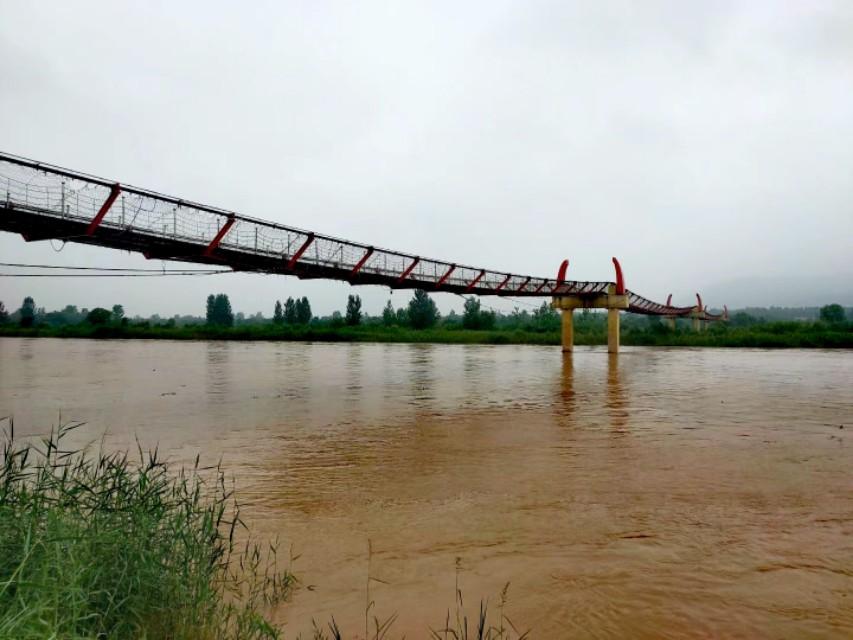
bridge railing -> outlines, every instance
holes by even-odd
[[[120,188],[120,194],[103,214],[98,226],[144,237],[167,239],[194,246],[192,256],[168,256],[174,259],[197,260],[200,255],[209,255],[212,247],[279,260],[284,273],[295,272],[298,264],[329,268],[325,277],[356,281],[359,275],[373,275],[389,286],[412,286],[480,295],[525,296],[544,297],[569,293],[592,296],[606,292],[613,283],[606,281],[579,282],[529,276],[472,267],[380,248],[257,219],[226,210],[127,185],[116,185],[109,180],[11,155],[0,153],[0,195],[10,205],[46,216],[88,224],[96,218],[115,188]],[[628,291],[631,311],[648,314],[681,316],[690,313],[693,307],[674,307],[654,302]],[[73,236],[63,236],[64,240],[75,240]]]

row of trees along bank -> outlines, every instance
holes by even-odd
[[[208,295],[205,316],[176,316],[166,319],[156,316],[127,318],[121,305],[89,310],[70,305],[61,310],[48,312],[28,296],[19,309],[10,314],[0,302],[0,335],[107,338],[111,337],[193,339],[345,340],[402,342],[556,344],[560,343],[560,317],[546,301],[528,311],[516,308],[509,314],[487,309],[479,299],[466,299],[462,315],[452,311],[443,317],[428,293],[415,290],[407,305],[396,308],[389,301],[379,315],[371,316],[363,311],[361,298],[357,295],[348,296],[345,308],[326,317],[314,317],[307,297],[273,302],[272,317],[265,317],[261,312],[248,316],[234,311],[226,293]],[[819,308],[773,308],[733,312],[729,323],[711,323],[702,333],[693,332],[690,319],[679,319],[674,330],[657,317],[623,314],[622,343],[630,345],[789,347],[853,347],[853,323],[845,320],[850,311],[835,303]],[[606,343],[606,314],[587,310],[575,314],[575,344],[596,345]]]

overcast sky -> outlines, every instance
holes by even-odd
[[[0,2],[0,149],[271,220],[424,256],[537,276],[553,276],[565,256],[574,279],[613,279],[610,256],[620,257],[628,287],[648,297],[689,305],[698,289],[709,305],[810,304],[853,299],[853,2],[531,2],[210,2]],[[131,279],[0,279],[0,298],[13,310],[27,293],[47,308],[125,305],[129,314],[202,313],[208,292],[228,292],[236,311],[271,313],[275,298],[308,295],[317,314],[344,308],[347,284],[245,274],[211,278]],[[19,237],[0,232],[2,262],[152,266],[139,256],[69,244],[59,254],[47,242],[27,244]],[[359,287],[367,312],[377,313],[390,295],[387,289]],[[438,297],[441,309],[461,308],[461,299],[445,294]],[[395,292],[394,305],[404,305],[411,293]],[[509,310],[515,303],[504,300],[490,305]]]

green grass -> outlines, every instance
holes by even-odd
[[[21,640],[50,638],[75,639],[262,639],[279,637],[279,632],[261,615],[264,608],[288,596],[295,579],[288,571],[277,571],[275,546],[265,549],[248,542],[235,549],[235,534],[242,521],[221,469],[196,467],[173,472],[155,451],[134,456],[65,449],[65,442],[74,425],[62,427],[37,443],[15,441],[12,421],[7,421],[8,429],[0,456],[0,638]]]
[[[420,330],[397,326],[367,325],[352,327],[316,323],[307,326],[245,325],[231,328],[201,325],[177,326],[132,324],[125,326],[114,325],[94,326],[85,323],[59,327],[44,326],[24,328],[9,324],[0,327],[0,336],[112,339],[228,340],[245,341],[306,341],[404,343],[560,345],[560,329],[541,330],[500,328],[489,330],[468,330],[455,326],[443,326]],[[741,327],[723,323],[711,324],[706,331],[697,333],[684,326],[671,330],[662,325],[650,324],[641,319],[627,317],[622,327],[622,344],[631,346],[759,347],[764,348],[853,348],[853,323],[792,322],[764,322]],[[597,317],[594,321],[575,321],[575,345],[606,345],[606,324]]]
[[[81,324],[61,327],[42,326],[33,328],[23,328],[12,325],[0,326],[0,336],[114,339],[232,340],[241,341],[304,341],[475,344],[559,344],[559,332],[552,331],[548,332],[492,330],[485,331],[439,328],[418,330],[405,327],[361,326],[356,327],[320,325],[297,326],[247,325],[232,328],[200,325],[179,327],[157,326],[149,327],[136,325],[122,326],[95,326]]]

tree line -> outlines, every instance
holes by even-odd
[[[511,313],[503,313],[484,307],[482,300],[472,297],[465,300],[462,315],[452,311],[445,316],[440,314],[434,301],[426,291],[416,289],[406,305],[396,308],[389,299],[379,316],[370,316],[363,311],[361,296],[349,294],[343,314],[337,310],[327,317],[314,317],[308,297],[297,298],[289,297],[283,302],[275,300],[271,319],[260,313],[248,317],[234,312],[227,293],[211,294],[207,297],[204,319],[188,315],[162,319],[156,315],[146,318],[127,319],[123,306],[117,303],[110,309],[100,307],[79,310],[74,304],[51,312],[37,306],[32,296],[25,297],[19,309],[11,313],[0,300],[0,324],[11,324],[26,328],[40,326],[57,327],[77,325],[110,326],[151,326],[172,327],[204,324],[213,327],[255,326],[264,325],[303,327],[307,326],[354,327],[365,325],[373,327],[427,329],[435,327],[485,331],[523,331],[544,333],[559,331],[560,321],[558,313],[545,301],[529,310],[516,308]],[[726,326],[733,328],[747,328],[771,322],[784,308],[769,308],[767,316],[759,310],[734,312]],[[668,330],[658,317],[625,314],[623,324],[624,329],[662,333]],[[602,330],[606,322],[604,314],[586,311],[575,315],[575,328],[578,332]],[[848,316],[845,308],[838,304],[830,304],[814,310],[820,322],[831,325],[843,324]],[[679,324],[689,330],[689,321],[679,320]]]

